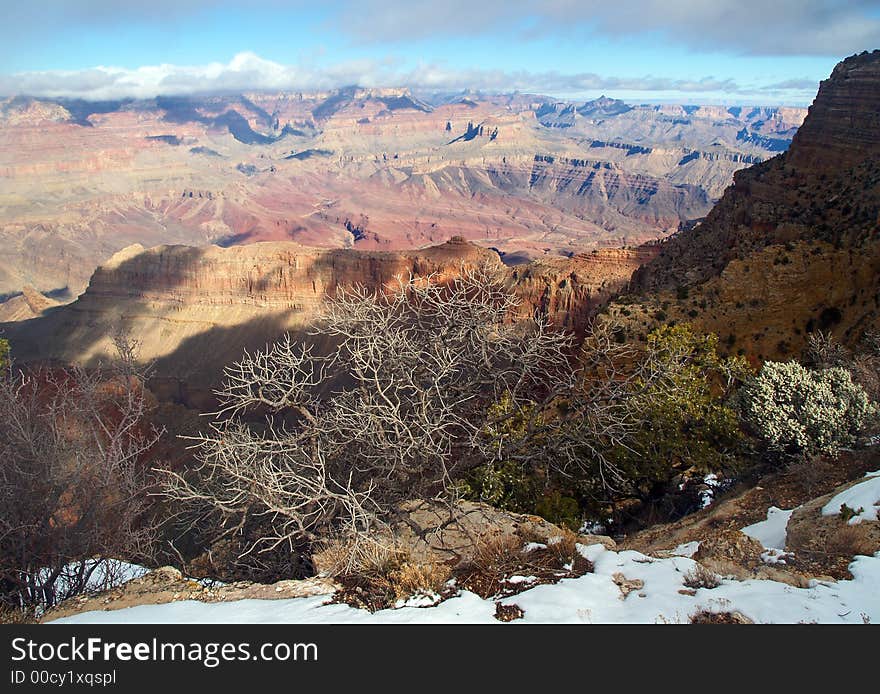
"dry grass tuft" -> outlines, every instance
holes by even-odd
[[[376,540],[360,541],[356,544],[340,540],[325,544],[320,553],[322,570],[334,576],[342,586],[334,600],[373,611],[393,606],[414,596],[437,596],[441,600],[456,594],[456,589],[447,585],[453,576],[457,579],[457,586],[473,592],[484,598],[513,595],[536,585],[580,576],[593,570],[593,565],[578,552],[576,533],[568,531],[527,551],[522,538],[515,535],[496,535],[482,540],[475,546],[472,559],[465,565],[459,565],[453,572],[447,564],[415,562],[403,548]],[[528,580],[509,581],[513,576],[528,577]]]
[[[548,541],[544,547],[527,550],[522,538],[514,536],[496,536],[479,543],[471,562],[457,571],[459,585],[485,598],[496,596],[510,596],[539,584],[555,583],[562,579],[580,576],[593,570],[592,564],[577,551],[576,534],[568,532],[562,536]],[[513,576],[533,577],[530,581],[510,582]]]
[[[696,563],[694,567],[685,574],[683,584],[688,588],[696,590],[700,588],[711,589],[718,587],[721,583],[721,578],[716,574],[705,567],[701,563]]]
[[[516,604],[508,604],[496,603],[496,608],[494,616],[498,621],[505,622],[510,622],[522,618],[524,615],[524,610]]]
[[[395,606],[397,602],[421,595],[431,596],[442,595],[451,576],[450,567],[437,563],[425,564],[414,562],[407,551],[393,544],[388,544],[376,539],[361,540],[356,543],[336,541],[325,546],[321,553],[322,562],[342,586],[335,599],[340,602],[374,611]]]
[[[472,561],[472,566],[481,572],[488,575],[507,576],[512,574],[524,566],[526,554],[523,549],[524,545],[518,537],[511,535],[504,535],[491,538],[477,544]]]
[[[313,555],[316,570],[329,576],[338,577],[355,574],[386,574],[408,559],[408,552],[393,541],[382,537],[366,537],[360,536],[356,538],[340,537],[325,541]]]
[[[548,551],[553,558],[561,565],[572,564],[575,560],[581,556],[577,549],[577,535],[569,529],[564,529],[562,535],[555,538],[551,538],[547,544]]]
[[[385,580],[388,590],[394,597],[395,601],[406,600],[412,597],[421,595],[432,596],[441,594],[451,577],[451,571],[447,565],[435,563],[429,564],[417,564],[405,562],[397,568],[390,571]]]
[[[866,537],[865,532],[859,525],[844,525],[828,537],[826,544],[826,552],[830,555],[843,557],[848,559],[858,555],[872,556],[877,550],[876,546]]]
[[[690,616],[690,624],[749,624],[754,623],[748,617],[738,612],[713,612],[706,610],[702,610]]]

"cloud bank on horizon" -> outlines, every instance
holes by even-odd
[[[589,0],[481,0],[446,0],[442,6],[401,0],[342,0],[309,15],[309,4],[295,0],[264,0],[257,23],[229,0],[154,0],[150,3],[121,3],[117,0],[38,0],[9,7],[0,34],[0,60],[9,63],[13,51],[37,51],[35,39],[64,53],[63,68],[7,70],[0,62],[0,93],[96,100],[250,90],[321,90],[356,84],[367,87],[404,86],[417,90],[452,91],[467,89],[498,92],[515,90],[564,96],[604,92],[635,99],[690,97],[734,101],[808,103],[829,66],[843,56],[880,45],[880,11],[875,0],[776,0],[772,5],[760,0],[623,0],[613,3]],[[93,43],[107,39],[108,51],[98,65],[77,65],[76,47],[84,31]],[[319,60],[292,54],[271,32],[287,22],[291,45],[320,39]],[[156,60],[170,41],[191,42],[197,59],[187,63]],[[559,58],[529,48],[559,45]],[[231,42],[249,41],[249,50],[223,50]],[[119,37],[131,36],[132,51],[119,48]],[[776,72],[767,71],[769,57]]]
[[[708,77],[697,80],[686,80],[647,76],[632,78],[605,77],[592,73],[565,74],[556,72],[535,73],[526,71],[507,72],[500,70],[454,70],[434,65],[424,65],[406,71],[387,63],[363,61],[320,69],[275,63],[250,52],[237,54],[229,63],[213,63],[201,66],[180,66],[167,64],[129,69],[102,66],[78,71],[53,71],[25,73],[0,77],[0,94],[25,94],[39,97],[105,100],[128,98],[146,99],[161,95],[178,95],[270,90],[327,90],[352,85],[367,87],[403,86],[419,91],[442,92],[466,89],[491,93],[514,91],[555,94],[575,94],[600,91],[691,95],[718,94],[763,97],[777,97],[806,90],[812,98],[817,84],[808,80],[797,80],[751,89],[742,87],[733,80]]]

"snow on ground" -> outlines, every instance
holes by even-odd
[[[692,557],[698,550],[700,545],[700,541],[691,541],[693,542],[684,543],[679,545],[671,552],[673,555],[685,557]]]
[[[57,592],[63,594],[69,590],[70,582],[68,576],[75,576],[79,574],[81,565],[85,564],[85,572],[92,571],[86,583],[86,591],[97,591],[117,586],[146,574],[150,570],[142,566],[117,559],[101,560],[88,559],[83,562],[72,562],[64,567],[56,582],[55,587]],[[45,568],[40,570],[41,580],[48,579],[52,569]]]
[[[788,522],[794,510],[782,510],[772,505],[768,510],[766,520],[742,528],[741,532],[757,540],[767,549],[785,550],[786,530]]]
[[[88,589],[93,590],[98,589],[107,584],[120,585],[136,578],[140,578],[150,570],[143,566],[120,560],[106,560],[97,567],[92,574],[88,583]]]
[[[847,522],[851,525],[857,524],[865,520],[880,520],[880,474],[880,470],[866,474],[864,481],[847,489],[834,497],[822,508],[822,516],[839,515],[843,504],[857,513]]]
[[[787,564],[787,558],[793,557],[794,553],[776,549],[769,549],[769,550],[761,554],[761,559],[764,563],[771,564]]]
[[[703,481],[707,488],[700,492],[701,508],[705,508],[711,505],[714,501],[716,490],[721,486],[721,482],[716,474],[710,473],[705,476]]]
[[[595,565],[595,571],[575,579],[566,579],[554,585],[541,585],[500,601],[505,604],[515,603],[524,610],[524,618],[512,623],[688,623],[690,616],[702,610],[720,612],[737,610],[756,622],[796,623],[801,622],[838,623],[880,623],[880,555],[856,558],[850,567],[854,580],[837,582],[814,582],[810,588],[796,588],[783,583],[765,580],[725,581],[715,589],[700,588],[692,595],[680,593],[685,575],[696,563],[687,557],[653,558],[634,551],[611,551],[598,544],[579,548]],[[60,619],[53,623],[396,623],[498,623],[494,618],[496,601],[466,591],[433,607],[406,606],[372,613],[340,604],[326,604],[327,596],[281,600],[246,600],[223,603],[182,601],[161,605],[142,605],[114,611],[94,611]],[[612,578],[616,573],[644,581],[644,589],[631,592],[625,599]]]
[[[850,567],[854,580],[835,582],[812,582],[810,588],[797,588],[772,580],[725,580],[715,589],[698,588],[694,594],[682,593],[684,577],[696,564],[691,558],[701,543],[694,541],[678,546],[669,558],[653,558],[634,551],[611,552],[599,544],[578,548],[595,566],[594,572],[575,579],[566,579],[554,585],[539,585],[499,602],[520,605],[525,617],[513,623],[687,623],[692,615],[703,610],[714,612],[738,611],[758,623],[847,623],[880,622],[880,555],[856,557]],[[59,619],[54,623],[500,623],[494,618],[496,602],[463,590],[459,595],[434,606],[434,597],[414,598],[401,606],[372,613],[340,604],[327,604],[328,596],[282,600],[245,600],[223,603],[205,603],[189,600],[160,605],[142,605],[114,611],[94,611]],[[880,510],[880,471],[867,474],[864,481],[835,496],[822,510],[823,515],[838,515],[842,503],[860,512],[849,523],[878,518]],[[769,551],[761,556],[767,563],[785,563],[786,527],[793,511],[769,507],[766,520],[742,528],[742,532],[758,540]],[[625,599],[612,577],[619,573],[644,582],[644,589],[630,593]],[[122,568],[134,578],[145,570],[129,564]],[[510,582],[531,582],[533,577],[511,577]]]

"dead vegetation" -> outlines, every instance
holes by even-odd
[[[828,532],[821,541],[816,542],[808,547],[799,547],[793,555],[785,558],[787,563],[791,568],[808,574],[826,576],[839,580],[851,580],[853,576],[849,569],[854,558],[859,555],[872,556],[877,548],[876,541],[872,542],[867,533],[868,529],[866,524],[848,525],[841,520],[838,527]]]
[[[714,612],[707,610],[701,610],[690,616],[690,624],[750,624],[754,622],[740,612]]]
[[[157,530],[148,493],[152,481],[147,463],[161,434],[148,424],[150,401],[145,385],[145,373],[133,368],[132,346],[110,367],[85,368],[40,366],[26,371],[14,366],[0,370],[0,583],[0,601],[13,609],[40,610],[76,595],[112,587],[122,579],[118,559],[147,562],[153,557]]]
[[[368,544],[371,536],[385,528],[397,505],[411,499],[449,499],[468,470],[492,460],[521,460],[536,453],[530,446],[542,429],[541,412],[561,389],[575,380],[570,364],[571,336],[551,328],[545,317],[513,322],[508,319],[520,304],[497,271],[490,266],[467,270],[452,280],[436,277],[402,279],[385,292],[356,286],[340,289],[305,342],[286,336],[263,352],[249,353],[226,369],[217,422],[193,440],[199,465],[189,472],[165,471],[164,496],[196,527],[213,529],[214,541],[237,534],[245,540],[241,555],[301,549],[339,535]],[[509,436],[506,424],[528,411],[527,436]],[[255,518],[266,519],[255,534],[242,533]],[[336,343],[338,348],[326,356],[316,344]],[[256,428],[245,415],[264,416],[264,426]],[[502,412],[491,406],[502,400],[512,406]]]
[[[858,525],[849,525],[845,524],[829,536],[826,543],[826,550],[829,555],[846,558],[848,562],[858,555],[874,556],[875,545],[867,538],[863,528]]]
[[[484,598],[497,597],[508,597],[540,584],[555,583],[564,578],[574,578],[592,572],[593,565],[577,551],[575,534],[569,532],[558,538],[552,538],[546,543],[524,542],[522,537],[506,536],[490,539],[480,543],[471,562],[467,565],[456,569],[457,585]]]
[[[705,567],[701,563],[696,563],[694,567],[685,574],[683,583],[686,587],[694,590],[702,588],[705,589],[712,589],[721,585],[721,578],[716,574]]]
[[[323,552],[331,572],[342,587],[334,597],[334,601],[374,611],[394,606],[412,598],[425,597],[430,605],[451,596],[456,591],[448,584],[452,576],[451,568],[441,563],[419,563],[414,561],[406,550],[393,544],[374,540],[354,542],[337,540],[328,544]]]
[[[321,554],[328,571],[342,587],[333,600],[373,611],[396,606],[413,598],[427,598],[420,604],[431,605],[456,595],[461,589],[471,591],[484,598],[509,597],[540,584],[555,583],[564,578],[574,578],[593,571],[592,564],[579,553],[575,533],[568,532],[544,542],[526,541],[518,535],[498,535],[478,542],[471,561],[454,567],[446,563],[417,561],[403,548],[377,541],[360,542],[338,541],[328,543]]]
[[[500,603],[496,603],[496,608],[494,616],[496,620],[503,622],[509,622],[514,621],[523,617],[525,613],[521,607],[513,603],[509,604],[505,604],[498,602]]]

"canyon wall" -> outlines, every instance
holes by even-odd
[[[488,264],[502,274],[521,301],[520,316],[542,312],[558,327],[582,336],[596,310],[625,285],[635,268],[656,253],[656,247],[598,250],[565,258],[560,256],[510,268],[503,266],[497,253],[453,236],[447,243],[415,251],[370,251],[311,248],[288,242],[266,242],[226,248],[215,247],[161,246],[149,249],[134,245],[118,253],[95,272],[85,293],[70,305],[48,307],[38,317],[2,325],[18,361],[51,360],[90,364],[113,357],[112,334],[122,325],[138,343],[140,360],[155,363],[154,389],[164,398],[204,408],[212,386],[217,384],[224,365],[239,359],[244,349],[258,349],[288,331],[295,334],[308,329],[318,315],[324,302],[342,286],[359,286],[380,291],[412,276],[436,275],[440,280],[454,276],[465,268]]]
[[[823,83],[787,153],[735,173],[734,182],[702,223],[684,230],[662,243],[658,257],[635,272],[629,291],[640,298],[642,312],[628,305],[625,310],[642,334],[661,319],[687,320],[723,336],[729,350],[762,359],[798,356],[810,331],[831,330],[844,342],[855,347],[866,330],[876,328],[880,322],[880,50],[846,58]]]
[[[465,95],[421,98],[403,89],[347,89],[323,93],[252,93],[241,95],[179,97],[95,104],[65,100],[0,99],[0,283],[0,295],[11,295],[28,286],[70,300],[83,292],[94,268],[128,245],[236,245],[264,241],[292,241],[310,246],[388,250],[412,249],[440,243],[454,235],[528,259],[636,244],[673,233],[680,224],[704,216],[739,168],[784,149],[800,121],[796,110],[629,106],[611,98],[560,106],[539,95]]]

